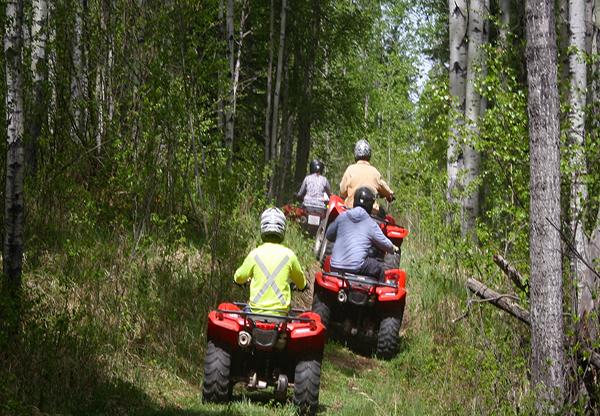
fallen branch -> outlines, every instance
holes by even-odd
[[[527,287],[521,274],[505,259],[499,254],[495,254],[493,257],[493,260],[499,267],[513,282],[521,291],[525,292],[527,291]]]
[[[473,293],[509,313],[521,321],[529,325],[530,323],[530,317],[529,312],[525,311],[510,301],[506,300],[511,295],[504,295],[494,291],[482,283],[474,279],[468,278],[466,284],[467,286]]]
[[[513,303],[507,300],[512,295],[503,295],[491,289],[484,284],[474,279],[469,278],[466,283],[467,287],[475,294],[486,301],[496,306],[514,316],[525,324],[530,325],[530,313],[522,309]],[[588,356],[587,360],[598,369],[600,369],[600,354],[580,344],[576,354],[580,359],[584,359],[584,354],[585,352]],[[570,348],[570,343],[565,339],[565,348]]]

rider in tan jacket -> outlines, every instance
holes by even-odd
[[[360,139],[356,144],[354,149],[355,161],[356,163],[349,166],[344,173],[340,186],[340,195],[345,198],[345,205],[350,208],[353,207],[355,191],[359,188],[365,186],[372,188],[380,195],[384,197],[390,202],[396,199],[394,193],[390,188],[387,183],[383,180],[379,171],[369,163],[371,155],[371,148],[369,143],[365,140]],[[376,201],[372,209],[375,214],[379,211],[379,206]]]

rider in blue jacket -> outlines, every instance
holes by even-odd
[[[377,259],[368,256],[369,250],[373,244],[386,252],[391,253],[398,249],[393,244],[383,233],[378,225],[371,217],[371,213],[375,199],[375,192],[369,187],[361,187],[354,193],[354,208],[343,212],[331,225],[326,234],[327,239],[335,242],[332,253],[330,263],[331,271],[340,273],[347,272],[362,275],[373,276],[381,282],[385,282],[385,270],[382,265]]]

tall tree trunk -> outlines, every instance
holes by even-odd
[[[73,118],[73,125],[75,129],[75,134],[83,145],[86,146],[85,140],[86,132],[85,134],[87,111],[86,113],[85,96],[88,85],[87,74],[86,37],[85,30],[87,7],[85,0],[77,0],[75,10],[74,35],[72,57],[74,72],[71,79],[71,102]]]
[[[47,106],[44,95],[44,83],[47,78],[46,53],[46,43],[47,37],[46,33],[48,18],[48,6],[46,0],[38,0],[34,2],[34,19],[31,33],[32,43],[32,54],[31,69],[33,76],[35,96],[33,100],[32,107],[29,117],[29,121],[25,127],[27,140],[25,146],[25,159],[27,172],[29,176],[35,176],[37,172],[37,153],[39,145],[38,142],[47,114]]]
[[[500,12],[500,20],[501,26],[499,30],[499,37],[505,42],[507,39],[509,31],[510,33],[511,14],[510,16],[511,8],[511,0],[499,0],[498,4]]]
[[[219,132],[224,133],[225,131],[225,107],[224,103],[223,74],[219,70],[218,75],[219,82],[217,107],[217,121]],[[220,0],[218,7],[219,35],[218,42],[226,41],[225,28],[225,18],[223,10],[225,9],[224,0]]]
[[[464,150],[464,162],[466,171],[465,186],[467,191],[462,201],[461,233],[463,237],[470,235],[472,240],[476,242],[475,226],[479,211],[479,187],[477,181],[479,177],[481,156],[474,143],[478,140],[479,130],[479,118],[481,114],[481,96],[476,89],[476,84],[481,73],[477,73],[476,66],[481,65],[480,50],[483,43],[484,25],[484,0],[470,0],[468,32],[467,77],[465,99],[465,118],[467,126]]]
[[[266,93],[267,97],[267,104],[265,118],[265,166],[267,166],[271,157],[270,152],[270,128],[272,104],[272,74],[274,54],[275,47],[274,40],[274,21],[275,19],[274,0],[271,0],[270,15],[270,35],[269,58],[267,73],[267,89]]]
[[[23,35],[23,0],[8,0],[6,4],[6,28],[4,38],[4,51],[6,63],[6,106],[7,128],[6,180],[5,195],[5,231],[3,249],[3,269],[5,281],[5,287],[12,296],[16,299],[21,288],[24,238],[24,157],[23,136],[24,130],[23,95],[23,69],[22,65]]]
[[[250,0],[244,0],[243,3],[241,13],[239,31],[239,41],[232,80],[232,123],[236,116],[237,109],[238,89],[240,81],[241,65],[242,58],[243,42],[245,35],[246,20],[249,14]],[[233,160],[233,152],[231,151],[229,157],[227,167],[229,169]],[[232,125],[232,132],[230,145],[230,149],[233,150],[233,123]]]
[[[286,47],[284,50],[284,73],[283,78],[284,88],[282,98],[282,123],[281,134],[282,142],[280,148],[279,160],[281,160],[279,172],[279,184],[277,194],[277,205],[282,206],[284,202],[285,192],[284,192],[289,170],[291,151],[291,138],[293,131],[294,114],[290,114],[289,89],[290,91],[289,72],[289,56],[286,42]]]
[[[271,172],[267,199],[271,200],[274,196],[275,180],[275,174],[277,162],[277,151],[279,111],[279,105],[283,68],[286,32],[287,0],[282,0],[282,4],[280,30],[278,56],[276,74],[276,79],[274,92],[273,113],[271,126],[270,145],[269,153],[271,156],[270,160]]]
[[[568,122],[568,146],[570,181],[569,221],[570,225],[570,233],[576,253],[570,253],[571,275],[577,285],[578,298],[574,304],[578,304],[578,312],[579,316],[587,315],[591,311],[592,293],[586,288],[584,278],[586,249],[587,245],[584,226],[585,222],[585,212],[583,207],[587,199],[588,190],[585,181],[587,170],[585,156],[585,118],[587,75],[587,67],[585,61],[586,41],[585,0],[569,0],[569,64],[570,84]],[[583,260],[578,256],[584,256]]]
[[[569,42],[569,0],[558,0],[557,3],[558,9],[557,36],[559,67],[559,88],[564,100],[568,100],[569,88],[569,60],[567,51]]]
[[[467,7],[466,0],[449,0],[450,50],[449,77],[449,91],[452,104],[450,111],[450,128],[447,152],[447,200],[449,204],[457,203],[456,193],[458,189],[458,173],[463,168],[464,158],[461,143],[461,130],[464,123],[464,104],[466,91],[467,61]],[[452,217],[450,211],[447,219],[450,224]]]
[[[229,77],[230,83],[229,87],[228,102],[225,111],[225,145],[230,151],[233,149],[234,131],[234,114],[233,110],[234,102],[234,87],[233,83],[234,71],[234,56],[235,50],[234,27],[234,0],[227,0],[226,7],[226,34],[227,56],[229,67]]]
[[[321,19],[322,0],[313,0],[313,10],[310,37],[307,41],[308,46],[304,53],[303,66],[303,81],[301,95],[301,101],[298,116],[298,136],[296,152],[296,159],[294,181],[294,189],[299,188],[306,173],[311,143],[311,136],[312,116],[311,112],[313,79],[314,73],[315,56],[319,42],[319,30]]]
[[[537,405],[541,414],[550,414],[560,405],[565,393],[565,351],[563,343],[564,331],[560,234],[556,227],[560,227],[560,188],[559,113],[560,109],[558,87],[556,30],[554,0],[526,0],[526,62],[528,73],[528,100],[530,151],[530,262],[531,336],[532,360],[531,364],[532,386],[536,392]]]

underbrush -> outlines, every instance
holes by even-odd
[[[164,415],[294,415],[290,402],[276,402],[263,394],[250,394],[237,387],[233,403],[226,406],[201,404],[201,388],[206,340],[206,315],[221,301],[244,301],[248,291],[233,284],[231,276],[249,250],[259,244],[258,219],[252,216],[239,220],[237,235],[223,235],[221,244],[230,248],[226,257],[213,258],[217,251],[184,239],[151,235],[136,238],[120,229],[110,233],[74,232],[53,248],[33,248],[25,265],[21,331],[18,336],[2,335],[0,370],[0,413],[14,415],[52,414],[121,415],[149,414]],[[388,362],[361,355],[333,342],[327,345],[322,373],[319,414],[344,415],[527,414],[528,330],[490,305],[472,302],[466,311],[469,296],[463,281],[475,270],[459,258],[458,248],[421,246],[409,236],[403,247],[402,268],[406,269],[408,295],[398,356]],[[289,227],[285,244],[295,251],[311,283],[319,268],[312,255],[312,240],[306,240],[296,227]],[[301,293],[294,293],[293,307],[311,308],[312,290]]]

